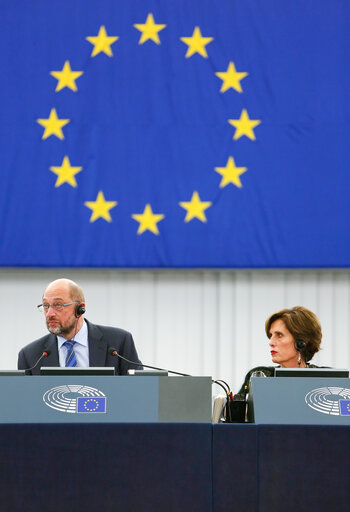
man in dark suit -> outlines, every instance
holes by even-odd
[[[58,279],[47,286],[42,299],[42,303],[39,307],[44,313],[47,327],[50,334],[36,340],[22,348],[18,357],[18,369],[28,369],[36,366],[29,372],[33,375],[40,375],[40,366],[59,366],[102,367],[108,366],[115,367],[116,375],[126,375],[128,369],[141,369],[142,366],[131,364],[114,355],[111,349],[115,349],[117,353],[129,360],[140,364],[132,336],[129,332],[119,328],[95,325],[84,319],[85,307],[85,299],[82,289],[73,281],[66,279]],[[48,355],[35,365],[45,351]]]

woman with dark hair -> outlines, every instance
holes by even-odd
[[[317,367],[309,362],[316,352],[320,350],[322,335],[321,325],[317,317],[313,312],[302,306],[296,306],[290,309],[284,309],[273,314],[265,321],[265,329],[269,342],[270,350],[272,361],[282,368],[313,368]],[[251,369],[248,373],[240,390],[238,395],[245,395],[249,390],[249,384],[251,376],[254,372],[262,372],[265,376],[270,377],[274,375],[275,366],[262,366]]]

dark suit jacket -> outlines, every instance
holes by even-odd
[[[96,325],[86,321],[88,329],[89,357],[89,367],[115,367],[116,375],[126,375],[128,369],[142,369],[142,366],[130,364],[115,356],[108,354],[108,348],[113,347],[122,356],[137,363],[140,363],[132,336],[128,331],[118,328]],[[40,375],[40,366],[47,366],[52,367],[59,366],[59,359],[56,335],[49,334],[27,345],[19,352],[18,361],[18,369],[27,369],[33,367],[44,351],[49,350],[50,354],[45,358],[29,373],[33,375]]]

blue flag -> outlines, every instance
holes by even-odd
[[[190,0],[73,0],[69,2],[38,0],[34,2],[1,2],[0,65],[1,74],[0,127],[1,180],[0,195],[0,266],[119,267],[346,267],[350,266],[350,122],[349,83],[350,3],[345,1],[289,0],[225,0],[205,2]]]
[[[77,397],[77,413],[106,413],[106,397]]]
[[[340,414],[343,415],[350,415],[350,400],[339,400],[340,408]]]

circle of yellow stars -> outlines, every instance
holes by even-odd
[[[99,409],[99,401],[93,398],[88,398],[84,403],[84,408],[89,412],[94,412],[98,409]]]
[[[193,191],[192,196],[189,201],[180,201],[178,205],[186,211],[184,222],[188,223],[195,218],[202,222],[207,222],[205,211],[213,205],[211,201],[202,201],[198,191]],[[207,47],[215,38],[211,37],[206,37],[202,35],[200,27],[195,26],[192,35],[178,38],[188,47],[184,58],[189,58],[196,54],[208,59]],[[135,213],[130,216],[139,224],[136,234],[140,235],[147,231],[159,236],[158,223],[165,218],[164,214],[153,212],[151,204],[147,203],[142,213]],[[251,119],[246,109],[241,110],[240,118],[228,119],[228,123],[235,128],[232,140],[237,140],[245,136],[252,141],[256,140],[254,129],[262,122],[258,119]],[[230,61],[226,70],[214,73],[222,81],[220,94],[232,89],[239,93],[243,92],[241,81],[248,76],[247,72],[237,71],[234,61]],[[85,201],[84,205],[92,211],[90,218],[91,223],[101,218],[108,222],[112,222],[110,210],[118,205],[117,201],[106,200],[103,190],[99,190],[95,201]],[[55,92],[68,88],[74,92],[78,91],[76,81],[85,73],[81,71],[73,71],[70,62],[66,60],[61,70],[50,71],[50,75],[57,80]],[[230,184],[242,189],[241,175],[247,171],[246,167],[237,166],[233,156],[229,156],[225,166],[213,169],[222,177],[219,187],[223,188]],[[113,57],[112,45],[119,40],[119,36],[109,36],[105,26],[100,26],[97,36],[87,36],[86,40],[94,46],[91,53],[91,59],[102,53],[109,57]],[[83,170],[83,166],[72,166],[69,157],[65,155],[61,165],[51,166],[50,171],[57,175],[55,187],[59,187],[65,183],[73,187],[77,187],[76,175]],[[59,118],[56,109],[52,108],[48,118],[38,118],[37,123],[44,128],[42,140],[55,135],[60,141],[64,139],[63,128],[70,123],[70,119]],[[142,45],[148,41],[152,41],[158,45],[162,44],[158,34],[168,25],[155,23],[153,14],[149,13],[144,23],[137,23],[132,26],[141,33],[138,44]]]

